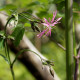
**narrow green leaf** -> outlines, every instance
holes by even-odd
[[[0,54],[1,58],[2,56],[4,60],[9,64],[9,61],[8,60],[4,55]]]
[[[31,15],[33,14],[26,11],[23,12],[18,14],[20,15],[18,16],[21,16],[25,18],[25,19],[29,21],[33,21],[40,22],[42,20],[38,18],[33,15]]]

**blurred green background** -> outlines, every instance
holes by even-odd
[[[60,21],[61,23],[55,26],[57,27],[52,30],[51,38],[44,36],[40,39],[35,36],[39,33],[38,32],[34,32],[29,30],[29,32],[27,29],[25,33],[26,35],[34,45],[42,54],[43,55],[49,59],[49,60],[53,60],[54,62],[54,67],[53,67],[55,71],[60,78],[62,80],[66,80],[66,65],[65,61],[66,63],[65,51],[60,47],[57,45],[59,44],[63,45],[65,48],[65,16],[64,18],[65,14],[65,7],[64,9],[65,1],[63,0],[0,0],[0,10],[5,10],[9,15],[13,13],[9,10],[13,10],[17,9],[18,12],[27,11],[36,16],[40,18],[41,19],[45,18],[44,17],[48,19],[50,17],[51,19],[53,15],[53,11],[57,10],[57,14],[56,18],[61,17],[62,17],[61,21]],[[14,66],[14,69],[16,80],[35,80],[35,79],[32,75],[28,70],[26,70],[25,66],[24,66],[18,61],[17,61]],[[0,80],[12,80],[12,78],[9,68],[8,64],[6,63],[2,57],[0,57]],[[80,10],[80,8],[77,2],[74,2],[73,9],[73,11],[78,11]],[[79,16],[78,13],[76,13],[74,12],[74,20],[78,19]],[[26,24],[23,25],[29,26],[31,24],[25,21]],[[12,58],[13,60],[14,56],[11,51],[11,60]],[[2,52],[0,53],[4,53],[4,49],[0,51]],[[40,26],[39,27],[40,29]]]

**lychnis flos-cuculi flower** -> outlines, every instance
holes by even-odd
[[[53,11],[53,17],[51,21],[50,17],[48,22],[46,18],[44,18],[45,23],[44,21],[42,24],[42,25],[46,26],[46,29],[42,31],[42,32],[37,35],[39,38],[44,34],[47,36],[51,36],[51,29],[56,26],[54,25],[60,23],[59,20],[61,20],[62,17],[58,18],[59,19],[54,20],[56,16],[57,12],[56,10],[54,13]]]

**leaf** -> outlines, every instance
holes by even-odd
[[[73,2],[73,11],[80,11],[80,7],[79,3],[75,2]]]
[[[0,49],[3,48],[4,44],[4,40],[1,36],[0,38]]]
[[[52,2],[58,4],[61,3],[62,1],[66,1],[64,0],[55,0]]]
[[[4,40],[0,38],[0,49],[3,48]]]
[[[1,58],[2,56],[4,60],[9,64],[9,61],[8,60],[4,55],[0,54]]]
[[[25,28],[22,28],[18,34],[14,42],[15,45],[18,46],[20,42],[21,39],[22,41],[23,34],[24,36]]]
[[[38,13],[37,14],[38,17],[42,18],[48,15],[47,10],[42,10],[44,11],[41,11]]]
[[[4,36],[4,31],[0,31],[0,36]]]
[[[13,36],[15,38],[19,32],[22,27],[23,29],[23,25],[22,24],[18,24],[17,26],[13,28],[13,33],[10,35]]]
[[[20,39],[21,41],[24,34],[25,28],[21,27],[23,26],[19,26],[15,28],[11,36],[13,36],[15,38],[14,43],[15,46],[18,46],[20,42]]]
[[[15,40],[15,38],[13,36],[9,35],[8,38],[9,39]]]
[[[33,21],[40,22],[42,20],[37,17],[33,15],[31,15],[33,14],[26,11],[23,12],[18,14],[20,15],[18,16],[21,16],[25,18],[25,19],[29,21]]]
[[[0,7],[0,11],[5,10],[5,11],[9,11],[11,8],[11,10],[16,8],[17,7],[12,4],[8,4],[8,5]]]
[[[65,6],[65,1],[60,2],[58,5],[57,3],[57,8],[59,11],[63,9]]]
[[[40,2],[39,1],[35,1],[26,6],[29,7],[37,5],[40,5]]]

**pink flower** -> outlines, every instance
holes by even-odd
[[[41,32],[41,33],[37,35],[39,38],[45,33],[46,36],[50,36],[49,35],[51,36],[51,30],[54,25],[55,27],[55,24],[61,23],[57,21],[61,20],[62,17],[58,18],[59,19],[54,20],[56,16],[57,12],[56,10],[54,13],[53,11],[53,16],[52,21],[49,17],[49,23],[45,17],[44,20],[46,22],[42,23],[45,27],[46,25],[46,29]]]

